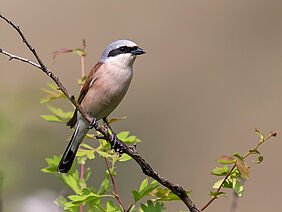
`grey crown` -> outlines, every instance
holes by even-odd
[[[122,46],[126,46],[131,47],[137,46],[137,44],[129,40],[118,40],[116,41],[115,41],[108,45],[105,49],[103,53],[98,62],[105,62],[107,60],[109,52]]]

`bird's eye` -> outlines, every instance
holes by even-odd
[[[120,51],[124,52],[126,49],[125,47],[120,47]]]

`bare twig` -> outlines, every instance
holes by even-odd
[[[130,156],[138,163],[145,175],[151,177],[157,181],[164,186],[168,188],[182,200],[191,212],[199,212],[199,210],[188,196],[186,191],[179,185],[173,183],[162,177],[147,163],[145,161],[136,151],[135,147],[130,147],[125,144],[119,140],[122,149],[124,153],[128,154]],[[85,119],[91,124],[94,119],[86,113],[80,105],[75,99],[73,95],[70,95],[63,85],[59,79],[57,75],[50,71],[47,67],[42,61],[38,55],[36,51],[27,40],[18,26],[17,26],[5,17],[1,15],[0,16],[3,19],[15,29],[23,40],[25,44],[34,55],[39,64],[34,63],[27,59],[16,56],[12,54],[8,53],[1,49],[0,52],[10,57],[10,58],[19,60],[30,64],[40,69],[52,79],[57,85],[59,90],[61,90],[64,94],[72,103]],[[104,136],[105,140],[113,145],[115,141],[109,131],[100,125],[98,125],[94,128]]]
[[[10,61],[14,59],[17,60],[19,60],[23,62],[28,63],[36,67],[37,68],[41,69],[41,66],[36,63],[33,62],[27,59],[14,55],[1,49],[0,48],[0,53],[1,53],[8,56]]]

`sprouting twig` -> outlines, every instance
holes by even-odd
[[[80,58],[81,56],[81,78],[83,79],[85,76],[85,66],[84,59],[85,55],[83,54],[81,54]],[[84,40],[83,38],[82,48],[83,52],[85,50],[86,46],[85,38]]]
[[[268,137],[264,138],[261,140],[259,142],[253,149],[249,150],[249,152],[245,154],[242,158],[245,159],[247,157],[252,154],[252,152],[256,151],[260,146],[261,145],[265,142],[272,137],[275,137],[277,134],[277,132],[271,132]],[[216,192],[219,193],[222,188],[227,179],[228,179],[233,171],[236,167],[236,164],[234,164],[234,165],[230,170],[220,185]],[[214,196],[213,198],[209,200],[207,204],[200,210],[203,211],[216,199],[217,199],[217,196]],[[256,130],[257,132],[257,129]]]
[[[169,189],[180,198],[191,212],[199,212],[199,210],[188,196],[186,191],[179,185],[173,183],[162,177],[142,158],[136,151],[134,147],[130,147],[125,144],[120,140],[122,151],[130,156],[138,163],[145,175],[151,177],[157,181],[161,184]],[[5,17],[0,14],[0,18],[4,19],[4,20],[16,30],[22,39],[25,44],[34,55],[39,64],[34,63],[29,60],[14,55],[6,52],[5,55],[9,56],[13,56],[13,58],[21,61],[26,62],[40,69],[52,79],[57,85],[59,90],[61,90],[64,94],[72,103],[84,118],[90,123],[92,123],[93,119],[92,117],[88,115],[85,111],[75,99],[73,95],[70,95],[63,85],[56,74],[52,73],[42,61],[38,55],[36,51],[27,40],[18,26],[17,26]],[[105,140],[113,145],[115,140],[112,137],[108,130],[100,125],[96,125],[95,130],[99,132],[104,136]],[[5,52],[5,51],[0,48],[0,53]]]
[[[84,165],[82,162],[81,167],[80,177],[81,183],[83,181],[84,173]],[[83,212],[83,206],[84,205],[80,204],[80,212]]]

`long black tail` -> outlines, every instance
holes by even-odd
[[[76,155],[77,151],[79,147],[78,141],[76,141],[77,136],[79,129],[78,127],[77,127],[74,132],[70,141],[67,147],[65,152],[64,153],[57,169],[58,172],[63,173],[68,173],[71,168]]]

